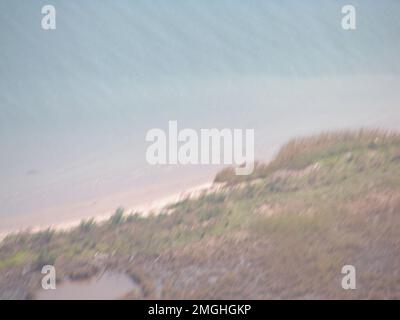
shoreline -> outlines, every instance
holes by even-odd
[[[187,198],[191,199],[195,199],[204,194],[217,191],[218,191],[222,185],[211,182],[208,182],[200,184],[193,187],[190,187],[183,191],[176,192],[142,204],[124,208],[124,215],[125,215],[137,212],[143,217],[147,217],[151,214],[159,214],[162,209],[169,205],[174,204]],[[108,220],[116,212],[114,211],[103,214],[96,214],[91,217],[82,217],[77,219],[73,219],[69,221],[65,221],[58,223],[51,223],[47,225],[39,225],[17,229],[11,229],[0,233],[0,243],[8,236],[24,232],[35,233],[49,229],[59,232],[62,231],[67,232],[79,226],[80,223],[85,220],[93,219],[95,223],[102,223]],[[114,208],[117,210],[118,206]]]

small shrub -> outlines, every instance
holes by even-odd
[[[54,265],[56,259],[54,255],[50,253],[47,249],[42,249],[39,254],[37,258],[36,263],[37,269],[41,269],[43,266],[48,265]]]
[[[84,232],[88,232],[89,231],[96,226],[96,224],[93,218],[86,220],[82,220],[79,226],[79,230]]]
[[[111,225],[117,225],[123,222],[124,220],[124,208],[120,208],[122,207],[118,208],[112,216],[111,215],[109,222],[110,220]]]

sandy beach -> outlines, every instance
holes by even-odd
[[[213,182],[205,182],[191,187],[169,193],[164,190],[165,195],[142,202],[142,203],[124,207],[125,214],[138,213],[143,216],[147,216],[150,214],[158,214],[162,209],[171,204],[173,204],[188,198],[196,198],[206,193],[218,191],[221,186],[211,183]],[[82,216],[70,219],[66,217],[62,218],[58,218],[59,222],[47,223],[45,221],[39,224],[32,224],[31,226],[22,228],[12,228],[8,230],[2,230],[0,233],[0,241],[4,239],[7,235],[25,231],[36,232],[50,228],[59,231],[68,231],[68,230],[78,226],[83,220],[91,219],[93,218],[95,222],[100,223],[109,219],[114,213],[118,206],[116,204],[114,211],[99,211],[95,214]],[[115,199],[115,204],[119,203],[117,199]],[[80,204],[81,208],[84,204]]]

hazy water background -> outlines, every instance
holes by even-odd
[[[341,7],[348,1],[241,1],[237,0],[191,1],[110,1],[50,1],[57,9],[57,30],[44,32],[41,28],[41,7],[49,1],[21,1],[1,0],[0,7],[0,231],[93,215],[100,210],[108,211],[120,205],[132,205],[210,179],[218,168],[200,167],[149,167],[145,160],[146,143],[144,138],[147,130],[157,127],[167,128],[168,120],[178,120],[179,128],[256,128],[256,157],[266,159],[288,138],[332,129],[376,126],[397,129],[400,119],[399,99],[400,47],[400,1],[351,1],[357,7],[357,31],[347,32],[341,28]]]

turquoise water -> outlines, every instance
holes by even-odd
[[[59,206],[73,205],[75,214],[87,210],[80,203],[95,203],[113,193],[153,188],[163,181],[179,180],[184,186],[209,177],[216,168],[154,168],[147,165],[145,159],[146,144],[144,138],[147,130],[157,127],[166,128],[169,120],[177,120],[182,127],[203,128],[215,127],[256,128],[256,156],[262,159],[269,158],[280,144],[290,137],[332,129],[377,126],[396,129],[400,120],[398,84],[400,68],[398,36],[400,32],[400,3],[396,1],[351,1],[357,7],[357,31],[345,32],[341,27],[341,7],[347,1],[182,1],[51,1],[57,11],[57,30],[44,32],[40,26],[42,1],[6,1],[0,2],[0,230],[28,226],[42,221],[56,222],[59,218]],[[124,204],[126,200],[110,200],[104,210]],[[70,214],[63,212],[63,220]]]

